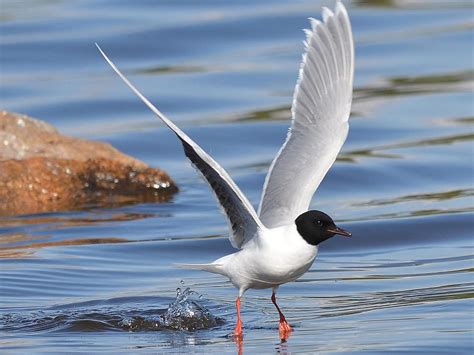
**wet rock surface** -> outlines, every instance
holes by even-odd
[[[85,208],[92,205],[108,206],[142,202],[167,201],[178,188],[165,172],[150,167],[144,163],[120,152],[108,144],[80,139],[61,135],[54,127],[42,121],[23,115],[2,111],[0,115],[0,215],[13,215]]]

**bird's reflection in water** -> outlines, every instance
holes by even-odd
[[[278,343],[275,349],[278,354],[290,354],[288,347],[288,342],[287,342],[290,337],[292,333],[292,329],[291,331],[287,332],[282,336],[282,334],[280,331],[280,339],[281,337],[280,343]],[[244,343],[244,339],[243,335],[238,337],[233,335],[232,338],[235,344],[236,344],[237,350],[238,355],[242,355],[243,353]]]
[[[286,340],[281,340],[281,342],[277,345],[276,350],[276,351],[278,354],[282,354],[286,355],[291,353],[288,348],[288,344]]]

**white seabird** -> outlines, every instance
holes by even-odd
[[[333,164],[347,136],[349,127],[348,123],[352,99],[354,64],[354,47],[350,21],[346,10],[342,2],[337,2],[334,12],[324,7],[322,12],[323,22],[311,18],[311,30],[306,30],[305,50],[293,98],[291,127],[283,145],[271,164],[264,185],[258,213],[228,174],[217,162],[161,112],[124,76],[97,44],[98,49],[113,69],[137,96],[175,133],[182,143],[186,155],[202,174],[212,188],[226,215],[230,225],[230,242],[238,251],[207,264],[186,264],[185,267],[202,270],[226,276],[238,290],[236,302],[238,320],[234,332],[235,339],[242,339],[242,323],[240,315],[240,300],[247,289],[273,288],[272,301],[280,315],[279,330],[280,338],[286,341],[292,330],[276,302],[276,291],[280,285],[297,279],[309,269],[317,254],[319,244],[337,234],[347,236],[352,234],[336,226],[328,215],[319,211],[307,211],[314,193],[329,169]]]

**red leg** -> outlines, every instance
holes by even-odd
[[[273,304],[274,304],[278,312],[280,317],[279,326],[279,331],[280,339],[286,341],[289,337],[292,331],[291,327],[286,320],[284,316],[276,302],[276,299],[275,290],[273,290],[271,299]]]
[[[234,332],[234,338],[237,340],[243,340],[242,323],[240,315],[240,298],[239,296],[236,300],[237,318],[237,323]]]

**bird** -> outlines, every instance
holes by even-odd
[[[237,317],[233,337],[238,340],[243,339],[243,323],[241,317],[241,298],[248,289],[272,289],[271,300],[279,314],[279,337],[284,341],[290,336],[292,329],[277,303],[276,294],[279,286],[297,279],[309,270],[318,252],[319,244],[337,235],[350,237],[351,233],[337,226],[331,217],[322,211],[308,210],[315,191],[334,162],[348,135],[352,99],[354,68],[354,44],[350,20],[345,6],[338,0],[333,11],[326,7],[322,7],[322,21],[310,18],[311,29],[305,30],[304,51],[291,107],[291,125],[284,142],[271,164],[265,180],[259,207],[257,211],[225,170],[194,141],[148,100],[122,73],[96,42],[97,48],[114,71],[144,103],[177,137],[181,142],[186,156],[202,175],[210,186],[220,204],[229,223],[229,239],[236,252],[205,264],[182,264],[181,266],[223,275],[239,290],[235,301]]]

